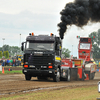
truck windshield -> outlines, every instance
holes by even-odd
[[[90,43],[80,43],[80,49],[90,49]]]
[[[49,42],[38,42],[34,41],[36,42],[31,41],[27,41],[26,45],[26,49],[29,50],[48,50],[53,51],[54,49],[54,42],[53,41]]]

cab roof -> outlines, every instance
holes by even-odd
[[[28,40],[41,41],[54,41],[55,39],[55,37],[46,35],[39,35],[37,36],[29,36],[25,39]]]

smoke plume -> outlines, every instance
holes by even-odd
[[[83,27],[83,26],[88,24],[89,21],[94,22],[100,22],[100,0],[75,0],[74,2],[66,4],[65,8],[60,12],[61,16],[61,22],[58,24],[59,28],[59,34],[61,39],[63,39],[64,35],[65,31],[66,32],[68,24],[69,25],[75,25],[79,27]]]

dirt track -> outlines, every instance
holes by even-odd
[[[84,81],[73,81],[69,82],[65,81],[57,82],[58,83],[51,81],[53,80],[46,80],[48,81],[42,80],[44,81],[38,81],[37,78],[32,78],[31,81],[26,81],[23,74],[14,74],[6,75],[0,74],[0,97],[7,96],[9,94],[14,94],[23,93],[35,91],[39,90],[48,89],[62,88],[66,88],[70,87],[70,88],[82,86],[90,86],[97,85],[98,81],[100,81],[100,74],[98,71],[95,76],[94,80]]]

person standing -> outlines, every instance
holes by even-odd
[[[7,59],[7,60],[6,63],[7,61],[7,66],[9,66],[9,59]]]
[[[3,61],[2,66],[5,66],[5,59],[3,57]]]
[[[12,64],[13,60],[11,58],[10,60],[10,66],[14,66]]]
[[[16,61],[17,60],[13,59],[13,66],[16,66]]]

